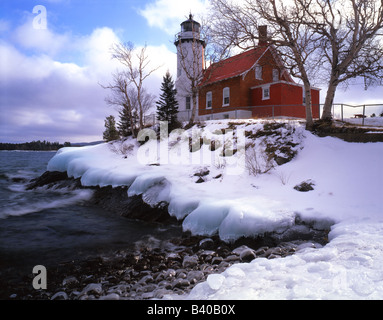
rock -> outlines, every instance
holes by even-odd
[[[164,281],[160,281],[158,284],[159,287],[162,288],[166,289],[168,290],[172,288],[172,284],[168,281],[166,280],[162,280]]]
[[[218,257],[214,257],[211,262],[213,264],[220,264],[223,260],[223,258],[219,256]]]
[[[174,288],[181,288],[186,287],[190,285],[190,282],[186,279],[178,279],[174,282],[173,287]]]
[[[171,260],[179,260],[180,262],[181,258],[180,255],[178,253],[172,252],[167,254],[166,255],[166,259]]]
[[[202,271],[196,270],[191,270],[187,275],[187,280],[191,283],[196,283],[204,279],[204,273]]]
[[[234,254],[232,255],[230,255],[225,258],[224,261],[229,262],[235,262],[240,260],[240,257],[238,255]]]
[[[254,252],[257,256],[261,256],[264,255],[269,248],[270,247],[265,247],[267,246],[263,247],[262,247],[258,249]]]
[[[166,289],[167,290],[171,289],[173,287],[171,283],[169,281],[165,280],[161,281],[158,284],[159,287],[162,288]]]
[[[159,289],[155,291],[154,294],[153,298],[158,299],[162,299],[165,295],[174,293],[170,290],[164,289]],[[168,288],[171,289],[171,288],[172,287]]]
[[[197,181],[194,183],[202,183],[206,181],[201,177],[199,177]]]
[[[202,249],[206,250],[210,250],[214,248],[214,241],[210,238],[204,238],[206,239],[202,239],[199,243],[199,248]]]
[[[255,259],[256,258],[256,254],[255,254],[253,249],[248,248],[248,249],[243,250],[240,255],[240,260],[243,262],[249,262]]]
[[[144,299],[152,299],[154,296],[154,292],[145,292],[147,293],[143,293],[141,297]]]
[[[306,180],[308,181],[303,181],[303,182],[295,186],[294,189],[301,192],[306,192],[314,190],[313,186],[316,184],[311,180]]]
[[[173,269],[169,269],[165,272],[164,277],[166,279],[171,278],[175,278],[176,274],[176,271]]]
[[[148,282],[153,282],[154,280],[152,275],[150,274],[149,274],[145,276],[140,279],[138,283],[143,284],[150,283]]]
[[[30,183],[27,186],[27,190],[29,190],[51,184],[68,179],[68,176],[66,172],[52,171],[47,171],[44,173],[39,177],[35,179],[32,179]]]
[[[68,300],[68,296],[66,292],[62,291],[58,292],[51,297],[51,300]]]
[[[182,266],[185,268],[189,267],[192,268],[198,265],[198,260],[199,260],[197,255],[193,255],[191,256],[185,256],[183,260]]]
[[[245,245],[242,245],[238,247],[233,250],[232,249],[232,253],[239,255],[243,252],[242,251],[249,249],[249,247]]]
[[[195,176],[201,177],[209,175],[210,171],[206,168],[201,169],[198,173],[197,171],[194,175]]]
[[[68,276],[70,277],[65,278],[62,283],[62,285],[68,287],[68,288],[72,288],[76,287],[79,283],[78,279],[77,278],[73,276]]]
[[[98,294],[96,295],[101,295],[103,290],[102,289],[102,285],[99,283],[90,283],[82,290],[81,295],[88,295],[89,293]]]
[[[103,300],[120,300],[120,296],[118,294],[114,293],[111,293],[105,296],[102,296],[98,299]]]

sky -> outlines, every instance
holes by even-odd
[[[131,41],[138,48],[146,45],[152,68],[161,66],[145,83],[147,90],[158,97],[162,79],[168,69],[175,79],[176,69],[176,51],[173,42],[175,34],[180,31],[180,24],[192,12],[196,17],[207,12],[208,0],[38,0],[0,0],[0,142],[23,142],[35,140],[42,140],[64,142],[88,142],[102,140],[105,118],[111,114],[117,117],[118,113],[114,107],[108,106],[105,100],[109,92],[100,86],[109,84],[113,72],[121,66],[111,59],[110,48],[114,43]],[[336,97],[337,101],[350,104],[377,103],[382,101],[381,87],[365,91],[361,83],[349,87],[347,91],[339,89]],[[325,93],[321,91],[322,101]]]

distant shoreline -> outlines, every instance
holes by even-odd
[[[45,140],[43,141],[38,140],[36,141],[21,143],[0,143],[0,150],[6,150],[10,151],[14,150],[23,151],[56,151],[63,147],[67,147],[71,146],[71,142],[66,142],[63,144],[58,143],[60,142],[50,142]]]

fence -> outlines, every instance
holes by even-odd
[[[333,104],[332,108],[332,112],[333,118],[339,120],[343,122],[347,122],[351,123],[355,125],[370,125],[383,126],[383,104],[368,104],[360,105],[338,104]]]
[[[226,107],[206,109],[198,109],[196,118],[201,121],[227,119],[248,119],[252,118],[273,119],[305,119],[306,112],[305,105],[278,105],[256,106],[234,108]],[[366,125],[383,126],[383,104],[368,104],[360,105],[338,104],[333,104],[332,109],[333,118],[345,122],[349,122],[355,125]],[[187,121],[191,118],[192,110],[183,110],[178,112],[178,119],[181,121]],[[144,121],[145,125],[153,125],[158,122],[156,114],[154,113],[144,116]],[[313,118],[318,119],[322,113],[324,104],[313,105]]]

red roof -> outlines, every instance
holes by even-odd
[[[226,79],[238,76],[244,73],[252,68],[263,54],[264,54],[268,47],[266,46],[262,46],[249,50],[237,55],[221,61],[211,65],[205,72],[204,77],[200,84],[202,86],[216,82]]]

